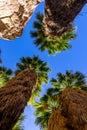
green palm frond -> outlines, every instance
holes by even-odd
[[[37,13],[36,18],[36,20],[33,25],[34,29],[31,33],[31,37],[35,38],[34,39],[34,43],[37,47],[38,45],[39,50],[42,51],[47,50],[49,54],[50,54],[54,55],[55,53],[60,52],[67,49],[71,48],[71,44],[70,46],[69,41],[74,39],[76,36],[75,32],[75,28],[72,26],[71,30],[68,31],[64,36],[56,38],[51,37],[45,34],[44,30],[43,29],[43,15],[39,13]]]
[[[8,69],[4,67],[0,67],[0,87],[3,87],[10,79],[12,75],[12,70],[10,69]]]
[[[78,72],[78,71],[74,73],[71,71],[66,71],[66,73],[65,74],[59,73],[57,75],[57,79],[52,78],[51,82],[54,87],[56,88],[60,88],[61,91],[64,90],[65,87],[81,88],[84,88],[84,86],[87,86],[86,83],[85,77],[82,73]]]
[[[53,92],[53,90],[50,90],[53,88],[49,88],[48,90],[47,88],[47,93],[41,97],[39,101],[37,103],[36,101],[34,105],[33,103],[33,106],[35,109],[34,115],[36,116],[36,120],[35,121],[36,125],[39,125],[41,129],[42,130],[43,130],[47,129],[48,121],[49,118],[52,112],[55,108],[59,108],[59,103],[58,98],[59,96],[58,95],[54,95]]]

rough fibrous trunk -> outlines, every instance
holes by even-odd
[[[29,100],[29,99],[31,96],[34,85],[35,86],[37,78],[36,74],[34,72],[26,70],[25,70],[21,72],[17,75],[17,76],[13,78],[9,81],[8,82],[4,87],[0,88],[0,130],[12,130],[12,129],[19,117],[23,111]]]
[[[87,130],[87,93],[82,90],[78,89],[70,88],[66,88],[60,97],[60,108],[54,111],[53,112],[50,117],[48,123],[48,130]]]
[[[65,34],[65,33],[71,29],[72,24],[71,24],[75,18],[81,10],[83,7],[87,2],[87,0],[45,0],[45,15],[43,21],[43,29],[44,29],[46,34],[48,34],[54,37],[57,36],[61,36]]]
[[[79,89],[67,88],[62,94],[60,98],[61,107],[63,116],[67,118],[70,125],[73,130],[87,130],[87,93],[84,91]]]
[[[17,37],[21,36],[23,30],[26,24],[30,18],[36,7],[39,3],[42,0],[0,0],[0,37],[3,38],[11,40]]]
[[[46,130],[68,130],[66,127],[67,119],[63,116],[62,115],[60,110],[57,109],[53,110],[53,111],[49,119],[48,124],[48,129]]]

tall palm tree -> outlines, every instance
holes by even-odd
[[[74,33],[75,29],[76,28],[72,27],[71,30],[66,33],[67,34],[62,37],[56,37],[54,38],[49,35],[46,34],[43,28],[43,22],[42,24],[43,19],[43,15],[39,13],[36,15],[36,21],[34,22],[34,26],[33,24],[35,30],[31,32],[31,37],[35,38],[34,44],[40,48],[38,49],[42,51],[46,50],[50,53],[48,54],[52,54],[52,55],[58,52],[60,52],[67,49],[71,48],[71,44],[70,46],[69,41],[75,38],[76,36],[75,31]]]
[[[12,70],[10,69],[8,69],[4,67],[0,67],[0,87],[4,87],[7,82],[12,78]],[[22,116],[24,115],[20,116],[17,122],[13,128],[11,129],[14,130],[22,130],[21,124],[24,119],[24,116]]]
[[[32,58],[29,57],[25,58],[21,58],[22,63],[18,63],[17,66],[18,66],[18,70],[16,72],[17,75],[9,81],[8,82],[5,86],[6,87],[0,88],[0,121],[0,129],[3,130],[11,130],[17,121],[19,117],[23,111],[32,94],[34,87],[35,85],[38,88],[40,88],[40,85],[45,82],[46,83],[48,78],[48,74],[47,74],[49,71],[50,70],[46,62],[44,62],[37,57],[35,56]],[[27,64],[26,62],[27,60]]]
[[[0,87],[2,87],[9,81],[12,76],[12,70],[10,69],[8,69],[4,67],[0,67]]]
[[[59,93],[59,99],[60,99],[61,95],[63,91],[66,91],[65,96],[63,93],[62,98],[62,100],[61,101],[59,100],[58,101],[60,105],[59,109],[54,110],[50,116],[48,122],[48,130],[58,130],[56,129],[65,130],[69,130],[76,129],[77,125],[78,125],[77,121],[75,122],[75,119],[78,120],[83,117],[84,111],[87,110],[87,106],[83,107],[85,103],[86,106],[86,102],[85,98],[87,97],[87,94],[81,90],[85,90],[87,93],[87,85],[85,77],[82,73],[78,72],[73,73],[72,71],[66,71],[66,73],[65,74],[59,73],[57,75],[57,79],[52,78],[51,82],[54,87],[55,88],[51,88],[48,90],[54,94],[58,95]],[[75,116],[79,115],[80,114],[81,116],[79,119],[79,116],[78,117],[78,119],[74,118],[72,119],[74,120],[73,122],[71,118],[71,120],[64,115],[62,114],[65,113],[72,115],[70,114],[74,114]],[[87,129],[84,129],[84,125],[82,125],[82,127],[80,123],[79,129],[76,130],[78,130],[83,128],[83,130],[85,130]],[[78,113],[77,115],[74,113],[72,112],[76,111],[77,109]],[[73,128],[71,124],[75,123],[77,124],[73,124],[76,126],[74,127]],[[85,121],[81,121],[84,123],[82,124],[86,124],[87,122],[85,123]],[[66,104],[68,103],[67,108],[66,108]],[[81,102],[81,103],[78,102],[82,101]],[[83,103],[83,105],[80,104]],[[80,107],[81,105],[81,108],[78,108]],[[64,111],[61,110],[63,109]],[[70,106],[69,104],[70,102]],[[77,103],[77,107],[76,105]],[[65,107],[66,109],[65,111]],[[81,113],[82,111],[82,115]],[[71,123],[72,121],[73,123]],[[81,109],[81,112],[80,110]]]
[[[72,71],[66,71],[66,73],[65,74],[59,73],[57,75],[57,79],[52,78],[51,82],[52,86],[51,88],[47,89],[47,93],[42,97],[40,99],[40,101],[39,101],[34,104],[35,110],[36,121],[35,121],[38,126],[39,124],[42,130],[47,130],[48,124],[48,120],[51,125],[51,121],[55,123],[56,120],[56,122],[56,124],[58,120],[59,121],[58,115],[61,119],[61,121],[65,121],[62,123],[66,124],[64,123],[66,122],[64,117],[62,116],[61,115],[60,111],[58,111],[60,107],[59,99],[61,94],[64,90],[66,87],[73,88],[77,88],[81,89],[81,88],[83,89],[85,85],[86,90],[87,92],[86,80],[85,82],[85,77],[82,73],[78,72],[73,73]],[[67,130],[63,128],[62,130]],[[49,127],[48,129],[50,130],[50,126]],[[55,119],[54,121],[53,119],[54,117]],[[50,117],[50,122],[49,120]],[[56,130],[59,128],[55,129]]]
[[[75,18],[79,13],[87,2],[87,0],[70,0],[72,1],[68,0],[45,0],[45,13],[43,21],[43,28],[46,34],[47,34],[53,37],[56,37],[65,35],[67,32],[67,31],[71,30],[72,26],[72,23]]]

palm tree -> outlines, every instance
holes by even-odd
[[[87,2],[87,0],[70,0],[72,1],[68,0],[52,0],[48,1],[50,0],[45,0],[45,13],[43,21],[43,28],[46,34],[51,36],[54,37],[62,36],[66,34],[70,29],[71,31],[72,25],[72,23],[75,18],[79,13],[84,6]]]
[[[0,87],[2,87],[9,81],[12,76],[12,70],[10,69],[8,69],[4,67],[0,67]]]
[[[65,89],[61,95],[60,98],[59,103],[60,101],[60,108],[52,113],[49,119],[48,124],[48,129],[46,130],[87,130],[87,93],[84,91],[80,89],[76,88],[71,88],[69,87]]]
[[[83,108],[84,104],[86,105],[86,100],[82,100],[86,98],[87,94],[81,90],[85,90],[87,93],[87,86],[86,82],[85,77],[82,73],[78,72],[73,73],[72,71],[66,71],[66,73],[65,74],[59,73],[57,75],[57,79],[52,78],[51,82],[54,88],[50,88],[49,90],[54,96],[54,94],[59,95],[59,101],[58,99],[58,101],[60,106],[59,109],[54,110],[50,116],[48,122],[48,130],[58,130],[56,129],[65,130],[69,130],[76,129],[76,127],[71,127],[73,126],[70,124],[76,123],[73,125],[77,126],[77,123],[76,121],[75,123],[75,119],[73,119],[74,121],[72,121],[72,119],[71,120],[66,117],[65,113],[70,115],[75,113],[72,113],[77,110],[78,112],[78,114],[76,115],[74,115],[78,117],[78,121],[80,119],[77,115],[81,115],[82,118],[82,116],[80,112],[82,111],[84,113],[85,109],[87,110],[87,107]],[[83,124],[81,127],[81,123],[78,130],[83,128],[83,130],[85,130]],[[80,110],[77,106],[81,106],[81,110],[81,111],[78,110]],[[64,93],[63,91],[67,92],[64,94],[67,94],[66,95],[62,94],[63,93],[62,92]],[[79,104],[79,99],[82,102],[80,103]],[[66,108],[66,104],[68,103],[67,108]],[[74,110],[71,110],[71,108],[73,109],[74,107]],[[71,93],[72,91],[73,93],[73,94]],[[83,103],[83,105],[80,104]],[[73,118],[71,116],[69,117]],[[70,106],[69,104],[70,101]],[[76,106],[77,103],[78,105]],[[66,111],[65,108],[67,109]],[[63,95],[61,96],[61,94]],[[60,97],[61,97],[62,97],[61,99]],[[71,114],[69,113],[71,112]],[[86,121],[82,121],[84,122]],[[82,123],[84,124],[86,123]],[[79,94],[80,93],[82,94]],[[76,98],[78,99],[75,99]]]
[[[21,63],[17,63],[17,71],[16,69],[15,74],[17,74],[23,70],[27,68],[27,69],[32,70],[37,74],[38,79],[36,80],[38,80],[36,86],[33,91],[33,96],[31,97],[33,100],[34,97],[38,97],[40,92],[41,92],[41,87],[43,83],[47,83],[48,81],[48,73],[50,70],[46,62],[44,62],[41,60],[36,56],[32,57],[34,58],[27,57],[25,58],[23,57],[20,59]]]
[[[73,73],[72,71],[66,71],[66,73],[65,74],[59,73],[57,75],[57,79],[52,78],[51,82],[52,86],[52,87],[47,89],[47,93],[42,97],[41,96],[40,101],[36,102],[35,102],[34,106],[35,110],[35,114],[36,118],[35,123],[40,126],[42,130],[47,130],[48,127],[48,130],[53,130],[50,128],[50,124],[57,123],[60,121],[60,123],[62,122],[63,124],[61,125],[64,125],[62,129],[59,128],[61,130],[69,130],[64,128],[66,123],[66,119],[62,116],[59,110],[61,106],[60,105],[59,99],[61,95],[61,94],[64,90],[67,87],[72,88],[76,88],[83,89],[85,85],[86,91],[87,91],[86,83],[85,78],[85,77],[82,73],[78,72]],[[54,124],[59,127],[60,127],[61,123],[60,125],[58,124]],[[54,130],[57,130],[58,128],[54,128]],[[61,120],[61,121],[59,120],[60,118]],[[49,128],[48,126],[49,124]]]
[[[35,85],[38,88],[40,88],[40,85],[45,82],[46,84],[48,77],[47,73],[50,71],[48,70],[50,70],[46,62],[44,62],[41,60],[36,56],[32,57],[34,58],[26,57],[28,58],[21,58],[22,63],[19,63],[17,64],[18,70],[15,72],[17,75],[9,81],[8,82],[5,86],[6,87],[0,88],[0,121],[0,129],[3,130],[11,130],[17,121],[19,117],[23,111],[32,94],[34,87]]]
[[[31,37],[35,38],[34,44],[40,48],[38,49],[42,51],[46,50],[50,53],[48,54],[52,54],[52,55],[58,52],[60,52],[67,49],[71,48],[71,44],[70,46],[69,41],[75,38],[76,36],[75,31],[74,33],[75,29],[76,28],[72,27],[71,30],[66,33],[67,34],[62,37],[56,37],[54,38],[49,35],[46,34],[43,28],[43,22],[42,24],[43,19],[43,15],[39,13],[36,15],[36,22],[35,20],[33,27],[34,25],[35,30],[31,32]]]

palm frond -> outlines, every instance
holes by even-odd
[[[34,25],[34,29],[35,30],[31,31],[31,37],[35,38],[34,39],[34,43],[39,49],[41,51],[47,50],[49,54],[54,55],[55,53],[63,51],[71,48],[71,44],[70,46],[69,41],[75,39],[76,35],[75,28],[74,29],[73,24],[71,30],[68,31],[64,36],[60,37],[56,37],[54,38],[50,36],[45,34],[43,27],[43,15],[39,13],[37,13],[36,17],[36,21],[34,21],[33,27]]]

